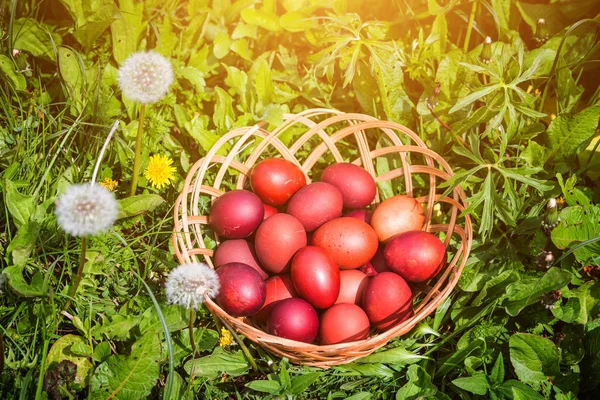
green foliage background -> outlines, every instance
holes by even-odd
[[[289,398],[406,399],[427,398],[558,399],[593,398],[600,385],[600,244],[600,161],[598,125],[600,114],[600,5],[597,1],[407,0],[364,2],[357,0],[240,0],[11,0],[0,5],[3,32],[0,44],[0,161],[3,209],[0,221],[2,282],[0,300],[0,398],[162,398],[169,392],[172,398]],[[386,348],[354,363],[326,370],[288,365],[246,341],[259,366],[254,372],[238,346],[218,347],[218,327],[205,309],[199,312],[194,335],[201,355],[191,357],[187,310],[167,305],[163,290],[165,277],[176,264],[170,242],[172,207],[190,165],[202,156],[224,132],[262,120],[275,127],[284,113],[322,106],[348,112],[361,112],[407,125],[453,166],[456,175],[447,186],[462,185],[469,197],[469,208],[477,233],[473,251],[456,290],[435,313],[405,337],[393,340]],[[69,315],[62,315],[81,245],[58,228],[53,212],[55,199],[70,184],[88,180],[109,128],[117,117],[122,121],[104,161],[100,179],[111,178],[121,182],[116,191],[125,212],[112,232],[92,239],[82,282]],[[166,99],[149,108],[143,146],[142,170],[152,154],[165,154],[173,159],[179,175],[166,191],[155,190],[141,177],[142,196],[127,200],[139,106],[122,97],[115,78],[119,66],[134,50],[155,49],[171,59],[177,79]],[[553,218],[545,207],[548,198],[559,198],[559,224],[552,230],[542,226]],[[58,368],[63,359],[76,363],[76,374],[65,379]],[[485,50],[484,37],[493,39]]]

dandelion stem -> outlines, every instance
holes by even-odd
[[[140,108],[138,130],[136,140],[135,153],[134,166],[131,185],[131,189],[130,196],[134,196],[136,191],[138,182],[140,167],[141,159],[141,145],[143,129],[145,118],[146,105],[142,104]]]
[[[477,7],[477,0],[474,0],[472,6],[468,24],[467,30],[463,47],[464,52],[468,51],[469,44],[473,26],[475,16]]]
[[[66,304],[63,310],[66,311],[68,310],[71,304],[71,300],[75,295],[78,287],[81,280],[86,258],[87,242],[87,238],[83,236],[81,246],[81,251],[79,265],[76,274],[75,280],[72,287],[70,294],[70,298],[68,299]]]
[[[254,358],[245,344],[244,345],[243,339],[240,338],[232,327],[228,325],[225,321],[222,321],[223,325],[228,329],[238,344],[239,344],[242,351],[247,360],[250,364],[252,368],[255,372],[259,372],[259,371],[258,367]]]
[[[190,343],[192,351],[192,357],[195,357],[197,352],[196,348],[195,339],[194,341],[193,327],[195,320],[195,316],[196,318],[195,312],[193,308],[190,308],[189,332],[190,342]]]

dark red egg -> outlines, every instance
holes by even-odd
[[[446,258],[446,250],[444,245],[438,237],[430,233],[422,231],[412,231],[403,233],[392,238],[385,248],[384,254],[386,263],[391,271],[395,272],[410,282],[422,282],[431,279],[438,273]]]
[[[288,214],[282,213],[277,213],[264,221],[257,230],[255,236],[255,250],[263,268],[273,273],[278,274],[289,270],[289,265],[292,258],[296,252],[307,244],[307,237],[303,225],[294,217]]]
[[[298,298],[293,298],[280,301],[273,307],[269,316],[267,324],[267,333],[284,338],[302,342],[311,343],[314,341],[318,333],[319,325],[319,321],[318,316],[314,308],[305,300]]]
[[[336,301],[335,304],[344,303],[351,303],[361,305],[363,293],[368,282],[368,276],[359,270],[344,270],[340,271],[340,292]]]
[[[297,218],[303,225],[308,232],[313,231],[324,223],[342,215],[343,201],[342,195],[336,187],[330,184],[322,182],[315,182],[304,187],[294,194],[290,200],[287,207],[287,212]]]
[[[330,221],[324,224],[315,231],[312,237],[312,244],[326,250],[333,258],[340,269],[352,269],[359,268],[368,262],[375,254],[379,245],[377,235],[373,229],[366,223],[358,219],[349,217],[342,217]]]
[[[252,189],[260,198],[265,203],[272,206],[280,206],[286,203],[292,195],[302,187],[306,185],[306,179],[304,174],[299,166],[287,160],[279,158],[272,158],[263,160],[254,166],[250,172],[250,184]]]
[[[236,317],[253,315],[260,310],[264,303],[266,298],[266,287],[264,282],[259,273],[254,269],[246,264],[238,263],[231,263],[220,266],[216,271],[221,285],[218,295],[216,297],[217,303],[230,315]]]
[[[308,246],[299,250],[293,258],[291,268],[291,277],[298,294],[316,308],[323,309],[327,308],[334,304],[340,292],[340,272],[335,262],[332,258],[324,249],[313,246]]]
[[[349,212],[344,215],[344,217],[349,217],[356,218],[365,222],[370,225],[371,221],[372,211],[364,209],[357,209],[359,210],[354,210]]]
[[[259,225],[262,222],[264,214],[264,208],[263,204],[257,195],[247,190],[235,190],[230,192],[225,193],[216,199],[212,205],[208,221],[214,232],[223,237],[231,239],[241,239],[249,236]]]
[[[216,249],[213,258],[213,260],[215,267],[234,262],[242,263],[250,266],[258,272],[263,280],[268,278],[269,274],[259,265],[257,257],[253,245],[246,240],[242,239],[236,239],[234,240],[227,240],[221,243]]]
[[[320,319],[319,334],[320,343],[325,345],[350,342],[362,340],[366,339],[369,335],[370,323],[369,319],[365,312],[358,306],[354,304],[343,303],[332,306],[322,314]]]
[[[290,298],[298,297],[297,291],[295,289],[290,275],[277,275],[270,278],[265,281],[266,289],[266,299],[264,305],[255,316],[256,320],[262,323],[266,322],[271,311],[275,304],[282,300]]]
[[[381,330],[386,330],[394,326],[407,317],[412,311],[412,293],[410,288],[404,279],[398,275],[392,272],[383,272],[375,276],[371,277],[363,294],[362,306],[372,324],[377,328]]]
[[[321,176],[321,181],[329,183],[337,187],[343,197],[343,203],[345,208],[355,209],[367,207],[375,198],[377,191],[376,183],[372,176],[364,169],[356,165],[348,163],[337,163],[329,166],[324,170]]]
[[[384,252],[384,247],[379,247],[373,258],[366,264],[359,269],[368,276],[373,276],[379,273],[383,272],[390,271],[385,261]]]

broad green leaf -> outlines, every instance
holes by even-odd
[[[498,389],[507,399],[518,400],[544,400],[544,396],[543,396],[536,391],[531,388],[520,381],[511,379],[504,382],[499,386],[498,385]]]
[[[26,51],[37,57],[42,56],[54,60],[55,56],[53,41],[57,48],[62,42],[61,36],[50,31],[48,26],[40,23],[32,18],[21,18],[14,21],[13,28],[13,48]]]
[[[600,105],[587,108],[574,116],[565,114],[558,115],[550,124],[547,131],[550,154],[547,160],[562,161],[582,150],[587,146],[594,136],[600,116]]]
[[[584,87],[582,85],[578,85],[576,80],[574,79],[572,70],[566,67],[564,60],[561,58],[557,66],[558,81],[557,88],[557,96],[560,106],[559,110],[562,112],[568,113],[572,112],[577,105],[584,91]]]
[[[381,63],[374,63],[376,70],[376,76],[372,76],[369,71],[365,66],[360,65],[358,69],[360,74],[354,78],[352,83],[354,89],[357,93],[357,98],[365,110],[372,110],[374,115],[376,115],[377,99],[380,95],[383,109],[388,119],[392,121],[407,125],[411,122],[414,106],[404,87],[404,75],[402,72],[402,64],[398,57],[384,57]]]
[[[29,221],[19,228],[16,235],[6,249],[6,253],[12,255],[13,264],[19,266],[25,266],[34,247],[40,230],[40,225],[35,221]]]
[[[73,344],[70,349],[72,353],[78,356],[89,357],[91,357],[93,353],[91,346],[87,343],[83,342],[79,342],[74,344]]]
[[[161,310],[163,314],[169,330],[169,332],[174,332],[187,327],[189,323],[189,312],[185,308],[178,305],[161,305]],[[162,327],[160,323],[159,317],[154,306],[147,309],[142,315],[139,325],[140,332],[143,334],[150,332],[158,333],[162,332]]]
[[[40,272],[35,273],[32,278],[30,283],[27,282],[23,276],[24,266],[19,266],[13,265],[3,269],[2,272],[8,279],[8,284],[12,290],[25,297],[42,297],[48,294],[43,292],[44,285],[44,278]]]
[[[267,30],[275,32],[281,30],[281,26],[279,24],[279,20],[277,16],[264,11],[253,9],[255,8],[246,8],[241,11],[242,20],[248,24],[258,26]]]
[[[11,59],[7,56],[0,54],[0,73],[10,81],[15,90],[26,90],[27,86],[27,82],[24,76],[19,72],[17,70],[14,64]]]
[[[162,24],[159,29],[159,36],[156,50],[163,55],[167,57],[171,57],[176,46],[178,45],[179,39],[177,34],[173,32],[171,20],[169,16],[165,16]]]
[[[429,375],[423,368],[418,365],[411,365],[408,369],[407,373],[408,383],[401,388],[396,394],[396,400],[414,400],[422,398],[426,398],[434,395],[438,392],[436,386],[432,383]]]
[[[577,176],[573,175],[565,181],[560,173],[557,173],[556,176],[558,182],[561,188],[564,199],[569,206],[589,206],[591,203],[591,199],[592,195],[589,190],[587,192],[583,189],[590,189],[585,187],[577,187]]]
[[[65,47],[60,47],[58,50],[59,58],[58,62],[59,72],[71,101],[71,113],[76,114],[82,110],[85,99],[85,90],[87,85],[83,61],[80,55],[76,51],[71,48]]]
[[[504,381],[505,374],[504,361],[503,357],[502,352],[499,352],[496,360],[490,374],[490,378],[492,382],[497,385]]]
[[[120,18],[111,23],[111,33],[113,48],[113,56],[119,65],[120,64],[137,49],[137,41],[135,37],[135,33],[133,27],[129,25],[129,24],[125,18]]]
[[[225,57],[229,52],[231,44],[232,43],[227,33],[221,32],[217,32],[213,45],[213,54],[217,59],[221,59]]]
[[[111,354],[111,348],[109,342],[105,341],[101,342],[97,344],[94,349],[93,356],[94,361],[101,363],[102,362],[106,360]]]
[[[344,374],[351,373],[358,375],[367,376],[374,376],[382,378],[384,377],[389,378],[394,377],[395,373],[392,369],[383,364],[379,363],[375,364],[358,364],[355,362],[352,363],[335,367],[335,369],[339,371]]]
[[[148,212],[150,212],[163,203],[164,203],[164,199],[160,196],[156,194],[142,194],[140,195],[132,196],[118,200],[120,208],[118,218],[128,218]]]
[[[21,194],[18,190],[16,184],[9,180],[5,180],[5,191],[4,193],[6,205],[16,227],[19,228],[29,221],[35,211],[35,201],[33,196]]]
[[[314,372],[312,373],[308,373],[294,377],[291,381],[291,385],[290,389],[292,394],[296,394],[297,395],[302,393],[316,381],[321,376],[321,372]]]
[[[279,18],[279,23],[281,27],[288,31],[293,32],[301,32],[309,29],[315,26],[315,22],[314,18],[306,14],[299,11],[291,11],[286,13]]]
[[[429,359],[428,357],[422,356],[414,353],[402,347],[396,347],[391,349],[375,353],[367,356],[356,361],[356,362],[361,364],[366,363],[373,363],[396,364],[406,365],[416,363],[423,359]]]
[[[551,340],[535,335],[522,333],[512,335],[509,341],[510,355],[511,362],[520,381],[529,385],[538,391],[541,387],[542,383],[554,378],[560,374],[558,350]]]
[[[204,79],[203,74],[200,70],[194,67],[188,66],[189,67],[184,67],[177,70],[177,74],[181,76],[181,77],[185,79],[193,85],[196,91],[200,93],[203,92],[206,84]]]
[[[211,379],[215,379],[223,373],[233,376],[240,376],[246,374],[249,369],[249,365],[241,351],[233,352],[226,352],[218,346],[211,355],[191,360],[184,364],[184,369],[190,376],[201,377],[205,377]]]
[[[72,35],[86,48],[91,48],[95,42],[100,36],[110,25],[113,21],[121,17],[119,9],[115,4],[113,0],[60,0],[65,6],[75,21],[75,30]]]
[[[129,338],[132,333],[132,329],[136,327],[139,324],[141,317],[134,315],[126,315],[116,314],[109,318],[107,316],[102,324],[103,325],[94,325],[92,328],[92,335],[97,339],[101,339],[104,335],[110,339],[124,340]]]
[[[361,392],[345,398],[345,400],[368,400],[372,398],[372,394],[368,392]]]
[[[90,385],[91,399],[97,400],[110,398],[117,400],[124,400],[148,398],[159,376],[159,362],[162,358],[161,351],[162,344],[158,339],[158,334],[147,334],[134,343],[128,356],[116,355],[111,356],[97,367],[92,377]]]
[[[437,376],[443,376],[447,373],[456,368],[461,368],[465,359],[470,355],[477,350],[481,355],[485,351],[486,343],[482,338],[476,338],[465,347],[448,355],[438,360],[438,368],[435,374]]]
[[[122,16],[110,24],[113,49],[113,56],[119,65],[130,55],[137,50],[139,38],[144,27],[143,16],[144,4],[136,2],[133,0],[119,0],[119,6]]]
[[[596,318],[600,309],[600,283],[596,281],[590,281],[568,292],[565,296],[567,299],[566,303],[560,305],[552,309],[553,315],[564,322],[569,323],[585,324],[590,320]]]
[[[473,375],[473,376],[455,379],[451,382],[456,386],[471,393],[479,395],[485,395],[490,387],[487,378],[485,374],[480,372]]]
[[[254,63],[251,76],[259,100],[263,106],[270,103],[274,92],[273,80],[270,67],[266,60],[260,59]]]
[[[554,244],[561,250],[567,249],[587,240],[600,236],[600,206],[578,206],[568,207],[562,210],[559,215],[560,219],[560,223],[556,228],[552,230],[551,237]],[[600,254],[600,243],[596,242],[575,250],[574,254],[577,260],[583,263],[590,262],[596,265],[600,265],[600,261],[597,256]]]
[[[278,381],[270,380],[256,380],[246,384],[246,387],[256,391],[265,393],[274,394],[278,392],[282,388]]]
[[[194,331],[194,339],[197,352],[211,351],[216,346],[219,340],[219,333],[213,330],[205,328],[196,328]],[[174,354],[175,362],[178,364],[186,357],[192,353],[191,344],[189,338],[189,330],[181,330],[177,335],[173,335],[174,349]]]
[[[505,306],[507,313],[512,316],[518,315],[522,309],[532,304],[539,302],[544,294],[553,290],[558,290],[569,284],[573,276],[570,272],[552,266],[540,279],[525,279],[515,282],[508,286],[506,291],[507,299]]]
[[[520,156],[529,165],[533,167],[542,167],[550,153],[547,148],[544,147],[532,140],[530,140],[527,146]]]
[[[252,61],[252,51],[249,46],[248,40],[244,39],[239,39],[237,40],[236,40],[231,44],[230,49],[244,59],[248,61]]]
[[[50,368],[64,360],[72,361],[77,366],[76,375],[74,381],[74,388],[85,388],[89,383],[90,373],[93,367],[93,366],[86,356],[82,356],[73,351],[78,347],[85,346],[89,347],[84,338],[76,335],[68,334],[61,337],[53,344],[48,353],[46,360],[46,368]]]
[[[213,118],[214,123],[220,131],[227,131],[233,126],[235,119],[233,108],[233,100],[227,92],[220,88],[216,86],[215,91],[217,96]]]

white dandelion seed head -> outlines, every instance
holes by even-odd
[[[71,186],[57,199],[55,212],[58,223],[64,231],[71,235],[80,237],[99,234],[107,231],[114,223],[117,218],[119,207],[114,194],[98,184],[76,184]]]
[[[557,204],[557,202],[555,198],[550,198],[552,199],[549,199],[547,204],[547,208],[550,209],[556,208]]]
[[[218,294],[220,287],[220,281],[216,272],[203,263],[191,263],[181,265],[171,271],[167,279],[166,286],[166,292],[167,298],[170,304],[178,304],[190,308],[192,307],[196,309],[203,303],[206,295],[213,297]]]
[[[156,102],[160,100],[167,94],[174,79],[173,69],[170,61],[159,53],[152,51],[145,52],[141,51],[132,54],[125,60],[119,69],[118,74],[118,83],[122,91],[123,95],[130,99],[143,104],[147,104]]]

